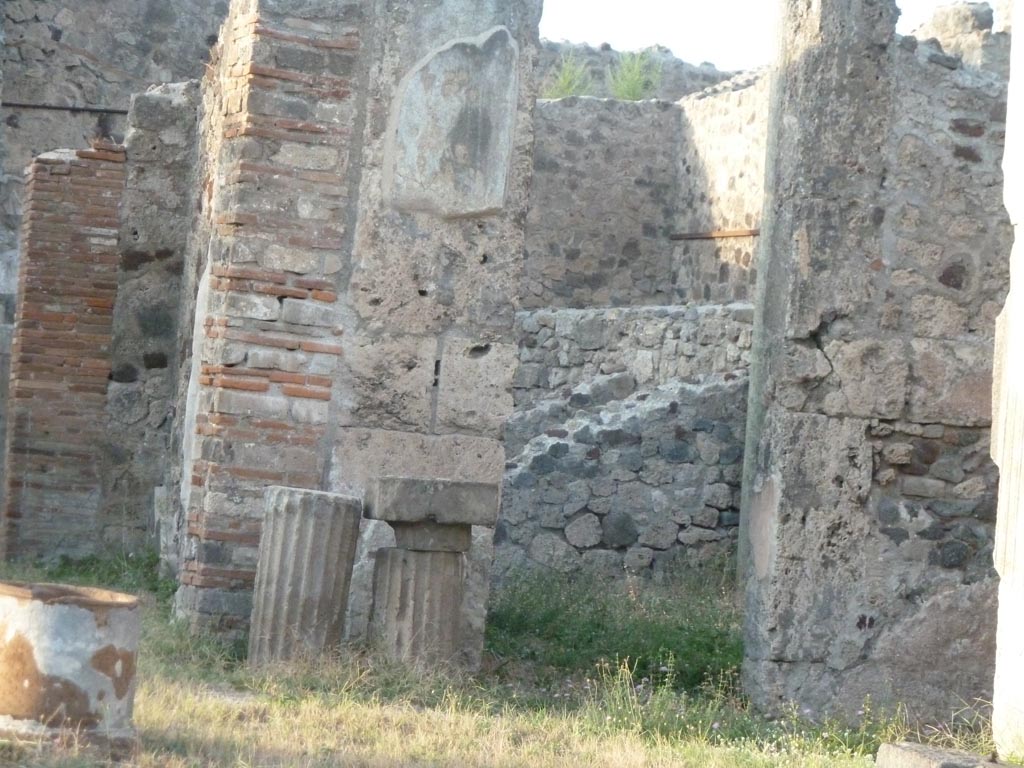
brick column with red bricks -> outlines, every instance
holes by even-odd
[[[112,313],[117,289],[118,245],[118,210],[125,181],[123,148],[99,143],[90,150],[63,150],[40,155],[28,169],[24,211],[18,295],[12,350],[9,413],[6,441],[7,465],[0,551],[6,558],[80,556],[96,553],[102,544],[99,525],[101,470],[106,442],[106,397],[110,363]]]

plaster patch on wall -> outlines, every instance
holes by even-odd
[[[518,46],[507,28],[498,26],[474,38],[455,39],[424,57],[401,81],[390,120],[385,158],[384,191],[389,204],[397,210],[426,212],[449,218],[484,215],[503,208],[513,144],[518,87]]]

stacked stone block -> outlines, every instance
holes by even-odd
[[[119,146],[97,142],[91,150],[47,152],[29,167],[11,376],[11,405],[5,443],[8,460],[0,548],[10,557],[84,556],[102,550],[104,536],[100,504],[101,468],[109,436],[106,430],[107,385],[110,372],[112,315],[116,295],[118,208],[125,183],[124,150]]]
[[[407,478],[381,477],[377,483],[376,497],[369,511],[370,518],[387,521],[394,529],[397,547],[377,550],[374,576],[371,636],[393,658],[425,662],[474,664],[483,641],[481,626],[478,638],[471,635],[473,630],[463,624],[462,608],[467,574],[465,554],[472,544],[472,526],[493,527],[497,518],[499,490],[497,485]]]

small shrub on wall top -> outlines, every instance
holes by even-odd
[[[593,90],[593,83],[585,63],[573,53],[571,52],[562,55],[560,65],[542,91],[542,97],[546,99],[556,99],[577,96],[590,95]]]
[[[620,54],[618,62],[611,72],[609,86],[612,97],[617,99],[634,101],[652,98],[660,85],[662,73],[661,62],[654,58],[650,50],[641,52]]]

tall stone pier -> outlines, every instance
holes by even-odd
[[[197,228],[199,285],[190,379],[184,405],[182,502],[189,522],[178,608],[200,624],[231,632],[242,630],[249,614],[265,486],[282,485],[365,496],[375,479],[387,473],[499,483],[503,469],[502,424],[512,408],[511,381],[516,355],[513,325],[523,254],[526,190],[531,167],[533,75],[540,0],[465,0],[419,4],[381,0],[358,4],[333,4],[315,0],[234,0],[206,85],[205,149],[208,180],[203,220]],[[489,538],[479,534],[468,556],[474,584],[486,584]],[[482,587],[466,590],[466,620],[482,622]],[[368,589],[357,567],[353,597],[356,615],[367,614]],[[374,547],[362,547],[365,562]]]
[[[1024,45],[1014,42],[1011,52],[1011,72],[1006,151],[1004,159],[1005,179],[1004,190],[1005,204],[1014,225],[1015,239],[1011,260],[1010,292],[1000,319],[996,348],[994,403],[993,453],[1001,471],[995,562],[1000,576],[997,650],[993,705],[993,730],[999,752],[1004,756],[1024,754],[1024,356],[1020,353],[1024,340],[1024,165]],[[1024,12],[1017,10],[1016,21],[1024,23]]]
[[[794,702],[811,714],[854,718],[868,696],[880,708],[905,702],[913,718],[946,719],[966,702],[991,696],[996,581],[991,567],[996,471],[989,459],[991,348],[996,310],[1002,300],[1009,229],[998,200],[1000,145],[980,138],[1000,131],[1005,93],[995,78],[972,93],[963,86],[970,74],[893,33],[898,12],[893,0],[784,0],[780,59],[773,89],[745,465],[741,556],[746,596],[744,684],[757,706],[772,711]]]

